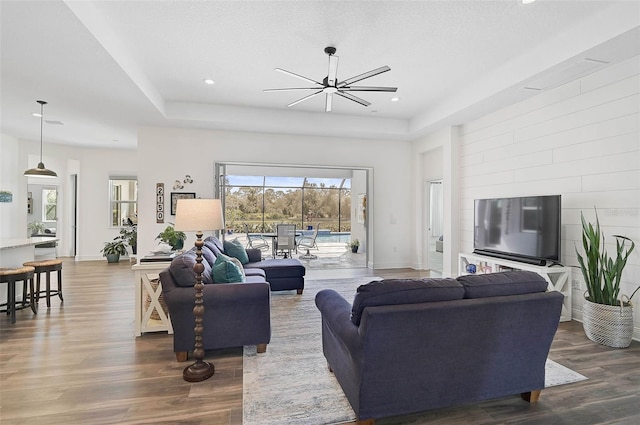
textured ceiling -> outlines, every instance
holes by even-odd
[[[409,140],[445,124],[453,124],[536,93],[522,88],[534,82],[550,87],[605,66],[598,62],[585,63],[585,57],[612,63],[640,54],[640,4],[635,1],[538,1],[527,6],[516,0],[496,1],[118,1],[0,1],[2,132],[24,138],[39,139],[39,122],[29,115],[37,109],[36,99],[48,100],[44,118],[65,123],[45,128],[48,139],[59,143],[122,147],[135,147],[137,125],[179,126],[304,134]],[[325,114],[323,95],[289,108],[284,106],[307,94],[299,92],[264,93],[262,89],[306,86],[299,80],[272,70],[278,67],[318,80],[326,77],[328,60],[322,49],[327,46],[337,47],[339,81],[384,65],[391,66],[391,71],[357,83],[363,85],[397,86],[400,102],[391,102],[392,93],[358,93],[373,104],[367,108],[342,98],[334,100],[333,112]],[[208,87],[202,81],[211,77],[216,83]]]

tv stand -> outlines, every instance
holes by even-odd
[[[564,299],[560,321],[570,321],[572,317],[572,310],[571,267],[544,266],[536,265],[472,253],[459,253],[459,274],[462,275],[472,274],[467,271],[467,265],[474,265],[476,270],[474,274],[491,273],[513,270],[523,270],[532,271],[543,277],[548,283],[548,291],[554,290],[564,294]]]
[[[545,260],[526,257],[522,257],[514,255],[494,252],[485,252],[478,250],[472,254],[476,255],[495,258],[513,261],[540,266],[545,266],[547,262]]]

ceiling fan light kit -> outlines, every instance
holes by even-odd
[[[340,82],[337,77],[338,61],[338,56],[335,56],[336,48],[328,45],[323,51],[329,56],[328,72],[321,82],[303,76],[280,68],[274,70],[316,85],[312,87],[296,87],[276,89],[264,89],[264,92],[297,91],[314,90],[314,92],[287,105],[287,107],[291,107],[321,94],[325,94],[325,112],[331,112],[332,108],[334,94],[362,105],[368,107],[371,103],[348,92],[360,92],[364,91],[379,92],[397,92],[397,87],[357,86],[350,85],[385,72],[390,71],[390,67],[384,66],[344,80]]]
[[[46,169],[43,163],[42,157],[43,139],[43,106],[48,102],[41,100],[36,100],[40,105],[41,110],[39,115],[40,119],[40,156],[40,161],[36,168],[29,169],[24,172],[24,176],[39,177],[52,178],[56,178],[57,174],[52,170]]]

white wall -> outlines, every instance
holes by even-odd
[[[615,252],[614,234],[624,234],[640,244],[640,57],[629,60],[549,91],[461,126],[459,163],[461,212],[459,240],[463,251],[471,252],[473,245],[473,200],[479,198],[555,194],[562,194],[562,264],[578,267],[574,246],[581,246],[580,213],[589,221],[595,220],[594,207],[597,207],[609,251]],[[640,283],[640,247],[631,256],[624,273],[621,292],[629,295]],[[579,268],[573,268],[573,279],[578,281],[580,288],[573,291],[573,317],[581,321],[582,296],[585,287]],[[635,338],[640,338],[640,314],[635,313]],[[636,305],[640,296],[635,296]]]
[[[0,203],[0,237],[5,238],[27,237],[27,196],[26,194],[27,182],[26,178],[21,174],[27,169],[27,161],[26,156],[20,157],[20,144],[17,138],[4,134],[0,134],[0,190],[12,192],[12,203]]]
[[[195,181],[180,191],[196,193],[198,197],[212,197],[214,192],[213,167],[214,162],[236,162],[279,163],[293,165],[342,166],[357,168],[373,168],[371,191],[373,210],[369,216],[369,230],[374,238],[369,240],[368,252],[376,267],[385,268],[409,267],[411,253],[410,214],[410,191],[407,185],[410,172],[411,144],[403,142],[300,136],[223,131],[144,127],[139,129],[138,148],[139,203],[139,253],[143,255],[155,246],[154,237],[174,218],[168,215],[164,224],[156,224],[155,213],[155,193],[156,183],[163,183],[168,197],[174,181],[189,173]],[[190,234],[186,246],[192,245],[195,237]],[[164,206],[169,207],[168,198]]]

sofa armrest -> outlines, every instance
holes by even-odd
[[[258,262],[262,261],[262,253],[260,249],[254,248],[247,248],[246,251],[249,259],[249,263]]]
[[[358,331],[358,327],[351,321],[351,304],[335,291],[326,289],[328,290],[322,290],[316,295],[315,300],[316,305],[321,313],[324,328],[325,324],[336,337],[342,341],[349,350],[358,351],[361,344],[361,339]]]

